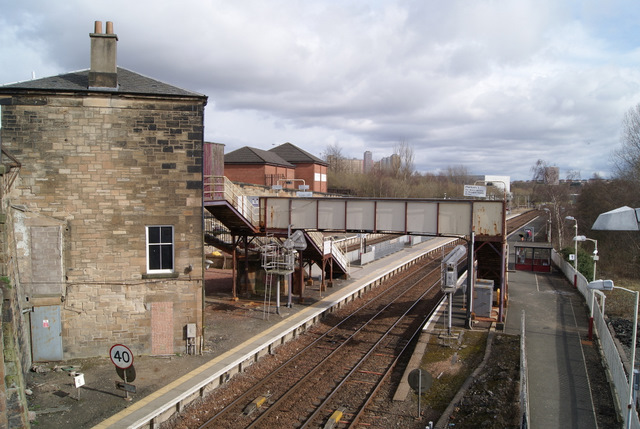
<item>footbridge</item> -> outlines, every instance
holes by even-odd
[[[306,231],[376,233],[441,237],[454,237],[467,241],[468,254],[473,256],[474,264],[469,263],[468,289],[472,295],[476,278],[492,281],[499,298],[499,310],[498,321],[502,323],[504,306],[508,297],[508,286],[506,271],[508,253],[506,241],[506,202],[497,200],[377,199],[345,198],[305,198],[261,197],[259,205],[259,229],[265,232],[278,232],[301,229]],[[466,309],[470,320],[472,310],[472,299]]]
[[[223,176],[206,176],[204,183],[204,207],[211,217],[205,216],[205,242],[232,255],[233,283],[232,292],[234,299],[238,292],[238,272],[242,272],[239,285],[249,287],[249,260],[256,257],[263,245],[275,241],[284,241],[290,232],[287,228],[267,231],[259,226],[259,198],[246,195],[241,188]],[[308,266],[310,273],[312,265],[317,264],[321,269],[322,275],[321,288],[327,287],[325,280],[328,276],[330,286],[334,277],[344,276],[348,275],[349,263],[341,248],[332,239],[326,239],[321,232],[305,231],[306,249],[300,252],[300,261],[294,283],[301,300],[304,300],[304,265]]]

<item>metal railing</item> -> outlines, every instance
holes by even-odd
[[[204,181],[203,192],[205,201],[226,201],[230,204],[246,219],[254,226],[259,225],[259,208],[254,205],[249,197],[245,195],[240,187],[236,185],[224,176],[204,176]]]
[[[205,211],[204,216],[204,232],[209,235],[218,237],[222,241],[227,242],[231,242],[231,235],[230,231],[224,224],[209,213]]]
[[[315,231],[305,231],[307,235],[316,245],[320,249],[321,249],[324,255],[331,255],[342,268],[347,272],[349,268],[349,262],[346,253],[342,251],[342,250],[336,242],[332,240],[326,240],[324,236],[321,232]]]
[[[526,346],[526,321],[525,312],[523,309],[521,316],[520,339],[520,402],[521,406],[520,417],[520,429],[526,429],[530,428],[530,412],[529,393],[528,368]]]
[[[205,176],[203,190],[205,201],[225,201],[232,205],[238,212],[254,226],[259,226],[259,208],[253,204],[250,198],[245,195],[240,187],[236,185],[224,176]],[[331,254],[334,259],[343,267],[345,271],[348,271],[349,263],[346,254],[334,243],[330,240],[325,240],[322,233],[314,231],[307,231],[307,235],[316,243],[317,247],[325,252],[324,254]],[[331,243],[327,249],[327,243]]]
[[[609,330],[605,319],[597,302],[593,297],[593,290],[587,288],[588,281],[581,273],[577,273],[576,284],[579,291],[584,297],[589,308],[593,311],[594,323],[594,329],[598,337],[600,345],[612,385],[612,392],[617,405],[618,412],[627,409],[627,400],[629,389],[629,383],[627,374],[633,371],[625,371],[622,359],[616,346],[614,339]],[[552,259],[555,265],[560,268],[563,273],[570,281],[574,281],[575,270],[572,264],[564,260],[560,254],[553,250],[552,255]],[[631,412],[631,423],[629,427],[636,429],[640,429],[640,422],[637,412]],[[626,419],[627,412],[623,412],[622,419]]]
[[[279,274],[283,275],[293,273],[295,266],[295,254],[289,249],[284,248],[280,243],[272,242],[261,247],[261,266],[267,273],[274,274]]]
[[[329,245],[330,252],[334,260],[348,273],[349,269],[349,263],[346,255],[340,248],[337,243],[332,240],[325,241],[325,246]]]

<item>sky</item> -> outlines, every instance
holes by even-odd
[[[598,175],[609,178],[613,171],[612,153],[620,147],[623,114],[640,102],[640,12],[634,0],[389,0],[181,0],[108,0],[0,0],[0,85],[89,68],[89,36],[96,21],[112,21],[118,38],[118,66],[209,97],[205,115],[205,140],[225,144],[225,153],[247,146],[266,150],[288,141],[322,159],[330,147],[348,158],[362,158],[365,150],[372,151],[374,161],[391,155],[401,143],[413,149],[415,171],[438,174],[452,167],[465,167],[469,173],[510,176],[512,180],[530,180],[537,159],[559,168],[561,178],[578,171],[582,180]]]

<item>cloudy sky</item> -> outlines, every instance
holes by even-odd
[[[365,149],[373,152],[374,161],[391,154],[400,141],[412,146],[416,171],[436,173],[449,167],[463,166],[475,174],[509,175],[514,179],[531,179],[531,168],[539,158],[559,167],[562,179],[573,169],[586,179],[597,173],[608,177],[612,170],[611,151],[620,146],[621,121],[625,112],[640,102],[640,9],[634,0],[396,0],[192,0],[172,1],[0,0],[0,83],[9,83],[89,68],[89,37],[95,20],[113,21],[118,38],[118,66],[209,96],[205,119],[205,140],[224,143],[228,153],[245,145],[265,149],[288,141],[321,158],[331,144],[348,157],[362,158]]]

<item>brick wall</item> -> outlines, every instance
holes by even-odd
[[[270,165],[258,164],[254,165],[250,164],[234,165],[236,164],[225,164],[224,169],[224,174],[229,180],[247,183],[252,183],[260,185],[270,186],[265,180],[268,175],[281,175],[285,178],[291,179],[296,177],[295,174],[295,169]]]
[[[305,180],[305,184],[309,185],[309,190],[315,192],[320,192],[327,193],[327,183],[326,181],[327,167],[317,164],[297,164],[295,170],[296,178]],[[324,175],[325,181],[317,180],[319,175]]]
[[[14,97],[12,105],[2,106],[2,145],[22,163],[21,173],[10,195],[12,204],[27,208],[12,225],[16,236],[17,258],[23,273],[32,272],[29,237],[30,227],[56,224],[62,227],[62,259],[63,279],[60,297],[30,296],[34,305],[50,304],[52,299],[63,305],[62,318],[64,358],[106,355],[111,345],[120,342],[130,346],[137,353],[151,353],[151,302],[173,302],[173,347],[176,352],[184,350],[183,328],[186,323],[197,323],[200,330],[202,312],[202,167],[203,101],[194,99],[170,100],[122,98],[106,96],[78,97],[55,96],[32,98]],[[169,277],[149,278],[146,274],[146,242],[145,229],[146,225],[173,225],[175,237],[175,274]]]

